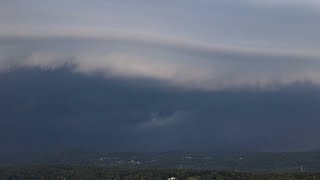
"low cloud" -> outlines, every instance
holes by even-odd
[[[0,60],[0,68],[4,73],[14,67],[39,67],[45,69],[54,69],[62,66],[67,63],[74,64],[74,72],[78,72],[86,74],[93,74],[98,73],[105,77],[144,78],[148,78],[161,81],[165,84],[178,87],[195,89],[214,90],[229,88],[253,87],[264,88],[269,88],[279,84],[287,85],[291,83],[309,81],[315,84],[320,84],[320,75],[318,70],[320,66],[320,62],[317,54],[309,54],[284,52],[276,51],[221,47],[176,43],[161,42],[152,41],[150,42],[142,40],[126,41],[119,39],[106,40],[86,39],[52,39],[48,38],[32,39],[17,39],[3,40],[0,46],[1,55]]]
[[[34,0],[24,1],[0,0],[0,151],[23,151],[60,150],[77,147],[101,151],[165,151],[175,149],[207,151],[289,151],[312,150],[320,148],[320,144],[316,140],[320,135],[319,131],[320,103],[319,95],[320,77],[320,54],[318,50],[320,46],[320,15],[318,11],[319,3],[313,0],[300,1],[292,0],[267,1],[261,0],[187,0],[181,1],[163,0],[159,1],[141,0],[136,1],[128,0],[91,0],[50,1]]]
[[[319,89],[310,84],[296,84],[280,88],[273,91],[235,91],[231,90],[209,91],[190,91],[160,86],[150,86],[150,79],[141,79],[103,78],[99,76],[72,72],[72,68],[66,67],[57,68],[52,70],[29,67],[15,70],[0,75],[0,115],[0,151],[58,151],[70,148],[82,148],[94,151],[165,151],[169,150],[206,151],[298,151],[314,150],[320,147],[320,143],[316,140],[320,137],[318,120],[319,114],[318,107],[320,106]]]
[[[151,113],[150,115],[150,119],[140,124],[140,127],[145,128],[157,128],[166,127],[170,126],[175,125],[178,123],[185,123],[183,119],[184,119],[184,114],[186,113],[180,112],[179,111],[177,112],[172,113],[168,114],[156,113]]]

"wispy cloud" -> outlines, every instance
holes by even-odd
[[[183,117],[184,113],[181,111],[179,112],[175,112],[171,114],[161,115],[161,113],[152,113],[151,112],[150,117],[147,121],[140,123],[140,127],[145,128],[157,128],[166,127],[174,125],[178,123],[183,123],[184,121]]]

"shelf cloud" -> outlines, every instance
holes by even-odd
[[[94,0],[45,1],[41,0],[21,1],[17,0],[0,0],[0,151],[37,150],[58,150],[77,147],[111,151],[167,151],[166,147],[177,149],[208,151],[220,150],[259,151],[303,151],[319,149],[320,145],[316,140],[320,137],[318,130],[320,70],[320,23],[319,2],[314,0],[297,1],[281,0],[276,1],[250,0]]]
[[[0,46],[2,52],[0,60],[0,67],[3,73],[15,67],[38,67],[46,69],[56,69],[68,63],[75,65],[73,71],[88,74],[92,74],[99,73],[106,78],[110,76],[119,77],[125,77],[148,78],[161,81],[165,84],[185,88],[190,88],[208,90],[214,90],[228,88],[254,87],[263,88],[269,88],[275,85],[287,85],[291,83],[308,81],[319,85],[319,73],[318,69],[320,62],[316,53],[296,52],[280,52],[276,50],[253,49],[195,44],[175,41],[173,42],[164,40],[160,41],[151,41],[135,39],[89,39],[84,38],[72,39],[55,39],[49,38],[27,39],[10,39],[3,40]]]

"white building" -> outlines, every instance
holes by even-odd
[[[168,178],[168,180],[177,180],[177,178],[175,177],[172,177]]]

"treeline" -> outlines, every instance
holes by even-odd
[[[0,179],[9,180],[31,179],[38,180],[36,179],[57,180],[78,180],[93,179],[132,180],[165,180],[171,177],[175,177],[179,180],[189,179],[190,180],[210,180],[214,179],[219,180],[231,179],[242,180],[287,180],[303,179],[308,180],[320,179],[320,173],[252,173],[246,172],[224,171],[201,170],[181,169],[131,169],[117,168],[95,167],[89,167],[51,166],[28,166],[24,167],[8,167],[0,169]]]

